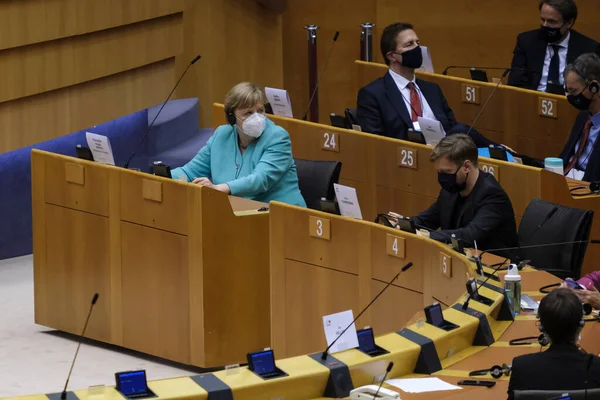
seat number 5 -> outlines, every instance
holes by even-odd
[[[338,140],[339,138],[337,133],[330,133],[327,132],[323,133],[323,140],[322,149],[325,150],[330,151],[339,152],[339,145]]]
[[[445,277],[450,278],[452,277],[452,258],[446,254],[444,253],[440,253],[440,262],[441,272]]]

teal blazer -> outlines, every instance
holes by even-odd
[[[265,130],[259,138],[250,143],[245,152],[241,153],[238,144],[238,135],[236,126],[224,125],[217,128],[207,143],[192,160],[182,167],[171,170],[173,179],[186,180],[190,182],[199,177],[208,177],[215,185],[224,183],[229,186],[232,195],[267,203],[274,200],[303,207],[307,207],[299,189],[296,167],[292,154],[291,142],[288,132],[267,119]]]

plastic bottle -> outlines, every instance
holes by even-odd
[[[510,307],[514,315],[518,315],[520,311],[521,295],[521,282],[522,278],[519,274],[518,268],[516,264],[511,264],[505,277],[505,287],[504,287],[509,304]]]

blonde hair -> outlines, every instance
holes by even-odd
[[[240,108],[249,108],[254,106],[259,103],[266,104],[268,101],[264,91],[258,86],[250,82],[243,82],[234,86],[226,95],[224,103],[224,109],[226,116],[234,113],[234,111]]]
[[[456,133],[442,138],[434,148],[430,155],[430,161],[434,162],[443,157],[445,157],[450,161],[460,166],[467,160],[471,161],[474,166],[478,166],[478,149],[471,137],[462,133]]]

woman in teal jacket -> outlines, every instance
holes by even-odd
[[[233,87],[225,98],[225,111],[229,124],[218,127],[207,143],[189,163],[172,171],[173,178],[187,181],[206,186],[236,196],[266,202],[273,200],[304,207],[306,204],[299,189],[295,163],[292,155],[291,142],[288,132],[276,125],[264,115],[267,100],[263,91],[252,83],[244,82]]]

